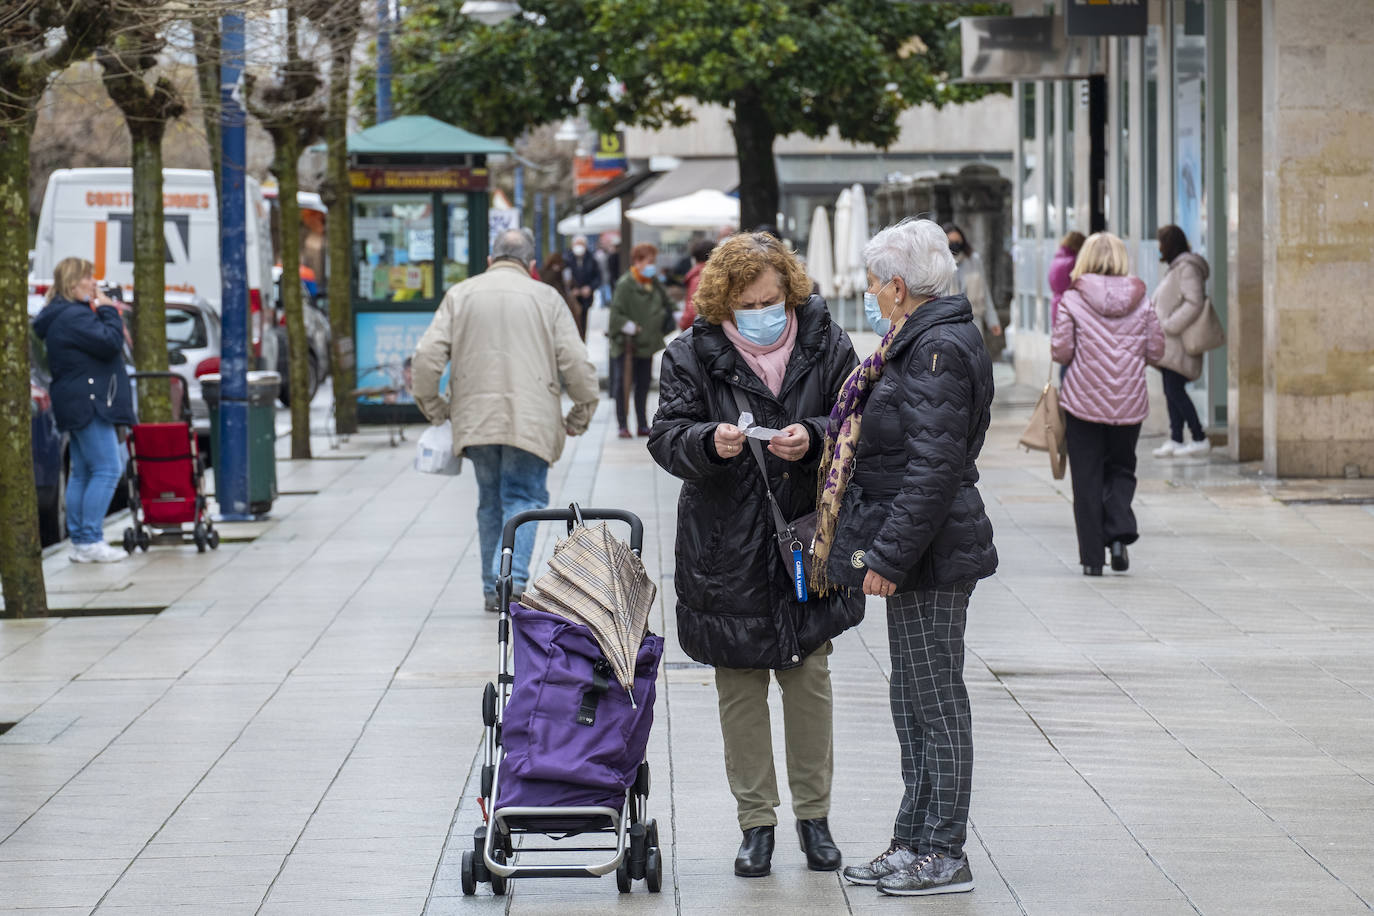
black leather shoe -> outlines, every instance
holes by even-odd
[[[842,861],[841,854],[834,842],[829,831],[827,817],[813,819],[799,820],[796,825],[801,847],[806,855],[808,867],[815,871],[832,871],[838,869]]]
[[[1127,571],[1129,568],[1129,558],[1126,544],[1119,540],[1113,541],[1109,545],[1111,561],[1110,560],[1112,570],[1117,571]]]
[[[1095,566],[1083,565],[1083,574],[1086,576],[1103,576],[1103,570],[1101,566]]]
[[[743,839],[734,864],[735,875],[743,877],[759,877],[769,875],[771,868],[771,859],[774,849],[774,826],[758,826],[743,831]]]

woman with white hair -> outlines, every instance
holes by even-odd
[[[993,396],[992,364],[967,298],[958,292],[957,270],[944,230],[929,220],[908,220],[880,231],[863,250],[869,283],[864,309],[882,344],[846,380],[829,419],[823,455],[813,569],[816,590],[861,586],[864,594],[886,597],[891,664],[890,703],[899,742],[905,791],[888,849],[871,861],[844,869],[845,878],[895,896],[967,892],[974,886],[964,849],[971,787],[972,749],[968,695],[962,680],[964,628],[970,596],[978,579],[992,575],[997,565],[992,528],[978,490],[975,461],[984,442]]]

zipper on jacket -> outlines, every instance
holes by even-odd
[[[937,368],[938,360],[939,353],[937,352],[932,354],[932,360],[931,369],[932,373],[935,373]]]

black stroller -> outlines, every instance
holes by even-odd
[[[645,815],[651,775],[643,753],[649,735],[662,638],[642,630],[647,621],[645,584],[650,582],[639,560],[643,539],[643,522],[629,511],[579,508],[575,503],[569,509],[522,512],[504,525],[499,583],[499,673],[496,683],[487,683],[482,702],[485,742],[480,801],[485,823],[474,831],[473,849],[462,855],[461,880],[464,894],[475,894],[478,883],[489,883],[495,895],[505,894],[509,879],[528,877],[599,877],[614,872],[619,891],[626,894],[639,879],[655,894],[662,888],[663,868],[656,822]],[[588,627],[560,609],[551,613],[559,569],[590,576],[585,545],[604,545],[606,558],[619,560],[596,569],[630,569],[633,577],[601,576],[609,594],[629,597],[617,606],[642,608],[641,628],[624,641],[630,652],[604,651],[600,621],[614,618],[609,610]],[[512,605],[512,561],[517,528],[542,521],[565,521],[570,537],[557,548],[548,574],[536,581],[519,605]],[[618,520],[630,525],[629,547],[611,537],[603,525],[587,529],[586,520]],[[583,853],[584,858],[570,862],[562,853]],[[652,604],[655,588],[647,584],[647,602]],[[590,846],[597,835],[614,841]],[[526,842],[538,836],[551,843]]]

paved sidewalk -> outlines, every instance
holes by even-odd
[[[917,910],[956,914],[1368,913],[1374,887],[1374,506],[1281,504],[1272,484],[1223,462],[1154,463],[1142,442],[1141,530],[1129,575],[1079,576],[1066,483],[1051,480],[1043,457],[1013,449],[1026,408],[1001,408],[981,466],[1003,566],[974,593],[967,643],[977,756],[969,852],[978,886],[972,895],[897,901],[805,869],[784,801],[772,876],[735,879],[730,866],[739,836],[725,783],[711,672],[687,660],[675,643],[671,581],[676,482],[651,464],[640,440],[619,441],[605,401],[588,436],[575,440],[549,479],[554,501],[629,507],[646,520],[645,560],[664,590],[651,625],[669,638],[649,756],[667,873],[662,895],[617,895],[613,881],[516,881],[508,898],[461,897],[457,861],[480,817],[475,804],[482,685],[495,673],[495,622],[481,610],[472,477],[432,478],[410,471],[411,442],[391,450],[383,437],[360,437],[310,463],[279,463],[284,495],[271,522],[229,528],[217,554],[163,547],[114,567],[72,566],[60,552],[46,561],[54,607],[168,607],[160,613],[0,622],[0,723],[17,722],[0,737],[0,914],[373,914],[679,912],[855,912]],[[884,609],[875,600],[863,625],[835,642],[836,774],[832,827],[849,862],[884,849],[901,786],[887,705]]]

